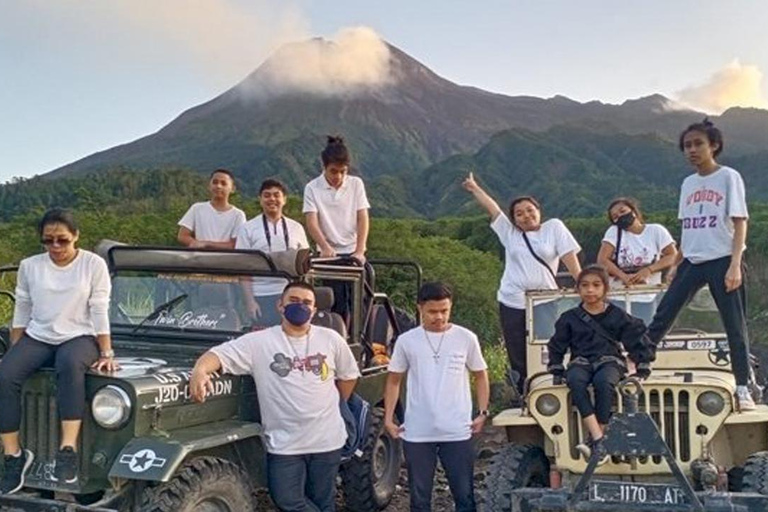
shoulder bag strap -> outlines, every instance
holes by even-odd
[[[550,266],[534,251],[532,247],[525,231],[521,231],[523,237],[527,247],[531,254],[536,260],[538,262],[546,268],[557,284],[557,280],[556,275]]]
[[[596,321],[585,311],[579,307],[578,316],[583,322],[600,336],[617,345],[620,351],[623,351],[623,345],[610,334]]]

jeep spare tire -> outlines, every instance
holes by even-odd
[[[548,487],[549,477],[549,461],[541,447],[533,445],[519,445],[511,444],[505,446],[491,459],[488,474],[486,478],[487,482],[485,498],[485,511],[490,512],[508,512],[512,510],[511,492],[516,489],[527,487]]]
[[[341,466],[342,489],[344,496],[345,509],[351,512],[376,512],[387,507],[394,495],[399,477],[401,462],[401,441],[391,438],[386,432],[384,425],[384,412],[382,408],[376,407],[371,410],[372,417],[371,426],[360,457],[355,456]]]
[[[238,512],[254,510],[255,505],[253,489],[246,474],[236,465],[226,460],[208,456],[195,458],[183,465],[168,482],[147,489],[142,497],[141,512]]]

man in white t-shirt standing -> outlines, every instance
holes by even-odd
[[[347,440],[347,431],[339,409],[340,398],[349,399],[360,374],[354,356],[345,340],[336,331],[309,324],[316,310],[314,288],[307,283],[292,283],[285,287],[279,307],[283,317],[281,325],[248,334],[213,348],[198,359],[190,378],[190,386],[193,398],[202,403],[211,387],[211,375],[219,370],[236,375],[251,374],[255,380],[264,433],[264,441],[267,452],[267,475],[270,494],[277,507],[283,511],[331,512],[335,510],[336,478],[341,458],[341,449]]]
[[[304,228],[300,223],[285,216],[283,212],[287,197],[287,190],[283,183],[275,179],[265,179],[260,186],[259,199],[262,213],[244,224],[237,235],[235,248],[253,250],[269,253],[294,249],[308,248],[309,244]],[[272,326],[280,323],[281,317],[277,309],[277,305],[287,281],[281,278],[265,278],[251,277],[243,280],[244,293],[249,313],[259,325]]]
[[[228,169],[217,169],[210,176],[209,184],[210,200],[193,204],[178,223],[179,227],[177,238],[182,245],[192,248],[207,248],[230,249],[234,248],[238,231],[246,220],[244,212],[236,207],[229,203],[229,197],[235,189],[234,177]]]
[[[323,174],[309,182],[305,187],[303,208],[309,233],[317,245],[322,257],[350,256],[356,259],[362,264],[366,263],[367,242],[369,231],[369,205],[363,181],[358,177],[348,175],[350,163],[350,154],[342,138],[329,136],[327,144],[321,155],[323,167]],[[349,312],[350,292],[348,283],[331,284],[334,290],[335,300],[333,311],[345,316]],[[370,266],[365,268],[371,273]]]
[[[390,436],[402,439],[408,472],[411,511],[422,512],[431,511],[431,499],[434,475],[438,456],[446,474],[457,512],[471,512],[476,510],[474,495],[474,463],[476,455],[471,435],[481,432],[488,415],[489,387],[486,364],[483,358],[477,336],[469,330],[449,322],[452,304],[452,291],[442,283],[426,283],[419,289],[418,304],[422,325],[403,334],[398,338],[389,367],[389,374],[385,389],[385,426]],[[407,399],[404,424],[397,426],[394,421],[394,414],[403,377],[407,377]],[[475,379],[479,413],[473,420],[469,372]]]

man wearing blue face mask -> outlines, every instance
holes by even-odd
[[[345,340],[333,330],[309,324],[316,310],[314,287],[305,283],[291,283],[284,290],[278,307],[283,317],[280,325],[246,335],[213,348],[198,359],[190,378],[191,394],[196,401],[203,402],[212,385],[211,376],[216,371],[240,375],[249,374],[255,379],[267,453],[268,484],[271,497],[280,511],[333,512],[335,508],[335,485],[343,446],[348,435],[339,408],[340,397],[348,399],[354,389],[359,373],[355,358]]]

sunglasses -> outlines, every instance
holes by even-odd
[[[42,244],[47,247],[52,246],[66,246],[73,243],[73,239],[65,237],[57,237],[53,238],[42,238],[41,241]]]

